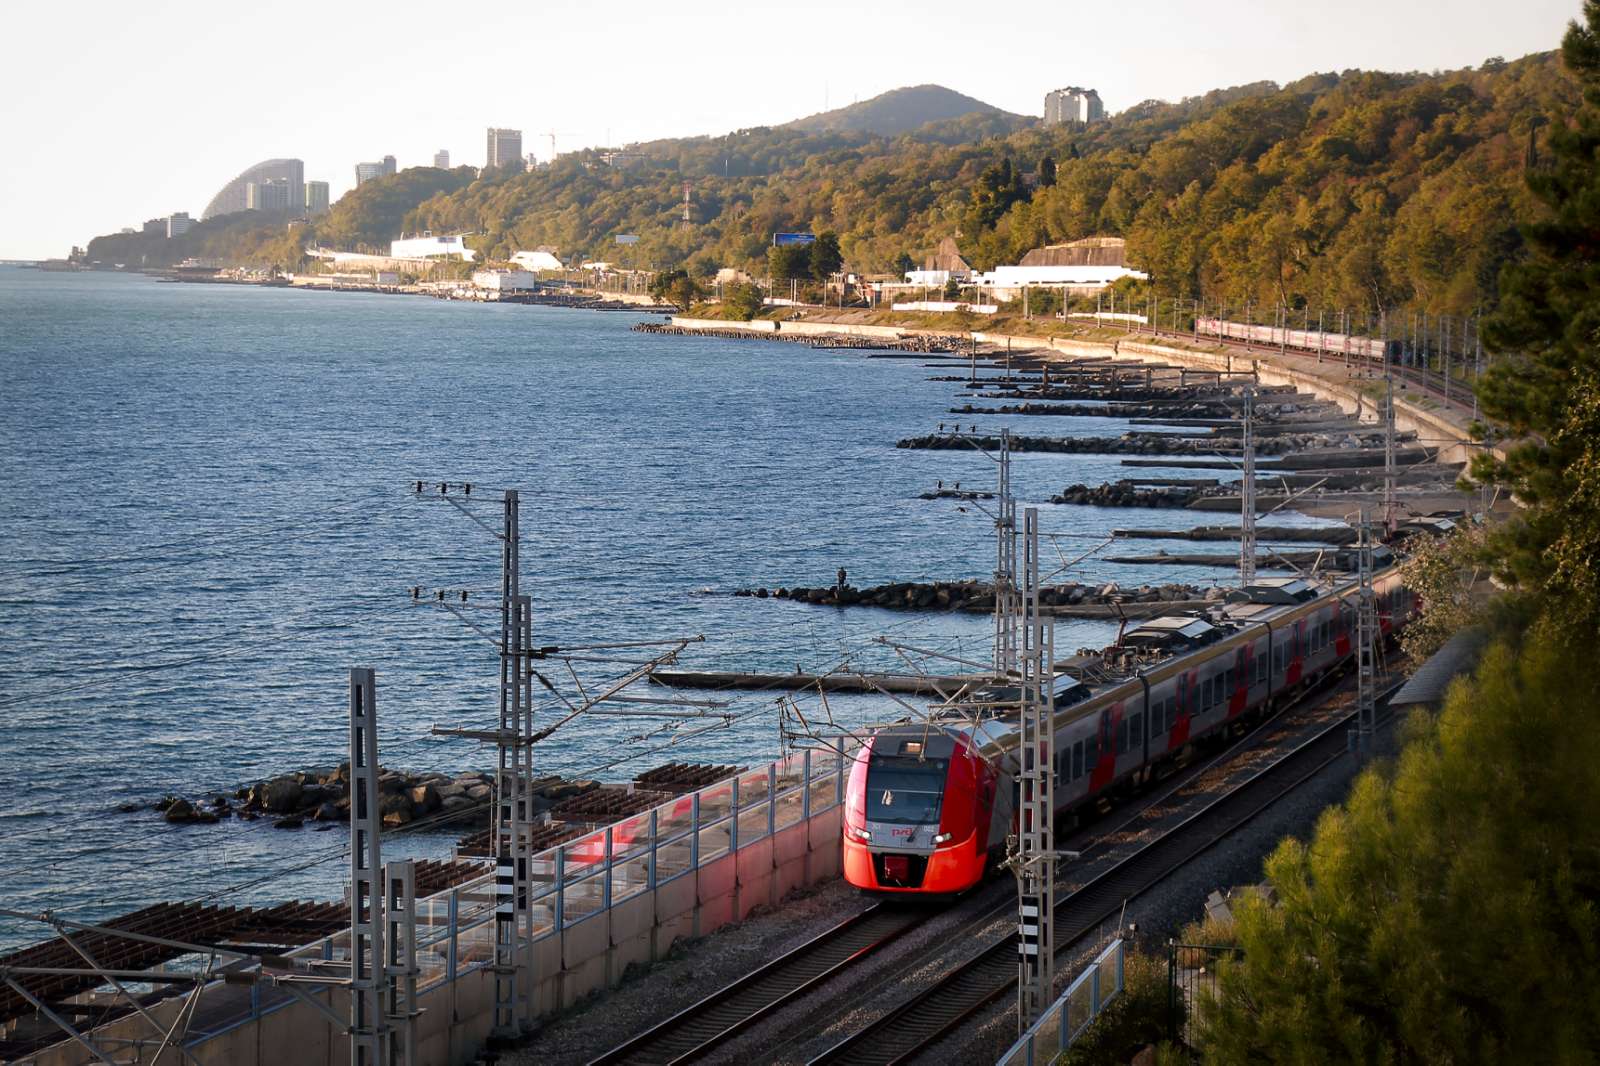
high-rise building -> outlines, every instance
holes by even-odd
[[[487,134],[486,166],[490,168],[509,165],[523,166],[522,141],[521,130],[489,128]]]
[[[433,161],[433,167],[440,169],[450,169],[450,154],[448,150],[442,149],[435,153]]]
[[[194,221],[187,212],[175,212],[165,220],[166,224],[165,230],[167,238],[177,237],[187,232],[192,226]]]
[[[330,202],[329,189],[329,183],[325,181],[307,181],[305,185],[305,196],[304,207],[308,215],[315,215],[328,211]]]
[[[289,186],[292,205],[303,202],[303,161],[296,159],[273,159],[259,163],[243,172],[221,189],[213,198],[201,216],[207,219],[224,214],[247,210],[247,187],[251,182],[260,183],[270,180],[284,182]]]
[[[1071,124],[1087,124],[1102,120],[1105,114],[1103,105],[1096,90],[1073,86],[1055,90],[1045,95],[1043,122],[1048,125]]]
[[[387,155],[380,162],[363,162],[356,165],[356,180],[358,186],[369,180],[380,177],[394,175],[397,171],[395,156]]]
[[[166,233],[166,220],[162,218],[147,219],[143,224],[142,229],[142,233],[148,235],[158,235]]]
[[[246,183],[246,209],[267,213],[284,214],[298,206],[293,197],[292,186],[288,182],[269,179],[264,181]]]

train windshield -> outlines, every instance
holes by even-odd
[[[904,824],[938,824],[948,760],[938,759],[921,759],[875,755],[870,760],[867,779],[866,818],[870,821]]]

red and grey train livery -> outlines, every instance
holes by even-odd
[[[1355,649],[1357,582],[1348,579],[1328,590],[1297,579],[1263,579],[1210,618],[1180,616],[1151,619],[1128,633],[1115,653],[1129,660],[1128,677],[1091,688],[1065,675],[1054,680],[1054,798],[1058,815],[1098,802],[1118,789],[1137,784],[1180,756],[1190,745],[1260,712],[1347,661]],[[1000,686],[974,695],[978,702],[1013,707],[975,724],[906,723],[877,731],[854,753],[844,811],[843,871],[848,882],[864,890],[903,895],[958,893],[978,883],[1014,828],[1018,689]],[[1390,567],[1373,578],[1380,630],[1386,636],[1415,615],[1416,599],[1401,583],[1398,568]]]

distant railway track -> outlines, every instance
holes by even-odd
[[[1069,954],[1124,905],[1156,885],[1309,780],[1345,753],[1352,714],[1343,716],[1273,763],[1085,884],[1056,905],[1056,955]],[[1016,937],[1008,936],[960,965],[936,982],[811,1060],[810,1066],[839,1063],[885,1066],[909,1062],[1016,987]],[[1398,682],[1382,693],[1383,700],[1399,687]]]
[[[1204,340],[1249,352],[1272,354],[1292,354],[1304,357],[1321,356],[1321,360],[1331,364],[1343,363],[1351,367],[1364,367],[1381,375],[1385,369],[1385,363],[1380,359],[1357,353],[1348,353],[1331,348],[1319,352],[1315,349],[1230,337],[1219,338],[1209,333],[1146,327],[1134,330],[1135,335],[1180,340]],[[1463,378],[1454,381],[1447,391],[1444,373],[1425,367],[1393,362],[1386,365],[1397,381],[1409,383],[1451,403],[1470,402],[1472,384]]]

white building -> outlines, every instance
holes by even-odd
[[[553,253],[546,249],[540,249],[533,251],[518,251],[511,256],[511,262],[528,271],[560,271],[564,269],[564,265]]]
[[[536,274],[523,270],[492,270],[474,272],[471,279],[474,288],[500,292],[536,290],[540,284]]]
[[[169,239],[186,233],[193,226],[193,221],[187,212],[176,212],[166,219],[166,235]]]
[[[1043,122],[1047,125],[1074,124],[1084,125],[1104,119],[1104,106],[1096,90],[1074,86],[1055,90],[1045,95]]]
[[[475,252],[465,246],[463,234],[437,236],[426,233],[421,236],[399,239],[391,242],[390,258],[401,259],[418,259],[458,257],[467,262],[475,261]]]
[[[1068,265],[1044,266],[998,266],[991,272],[975,274],[970,283],[990,291],[995,299],[1002,301],[1019,297],[1025,288],[1045,288],[1065,291],[1070,294],[1090,294],[1104,290],[1123,278],[1148,279],[1147,273],[1122,266]]]

